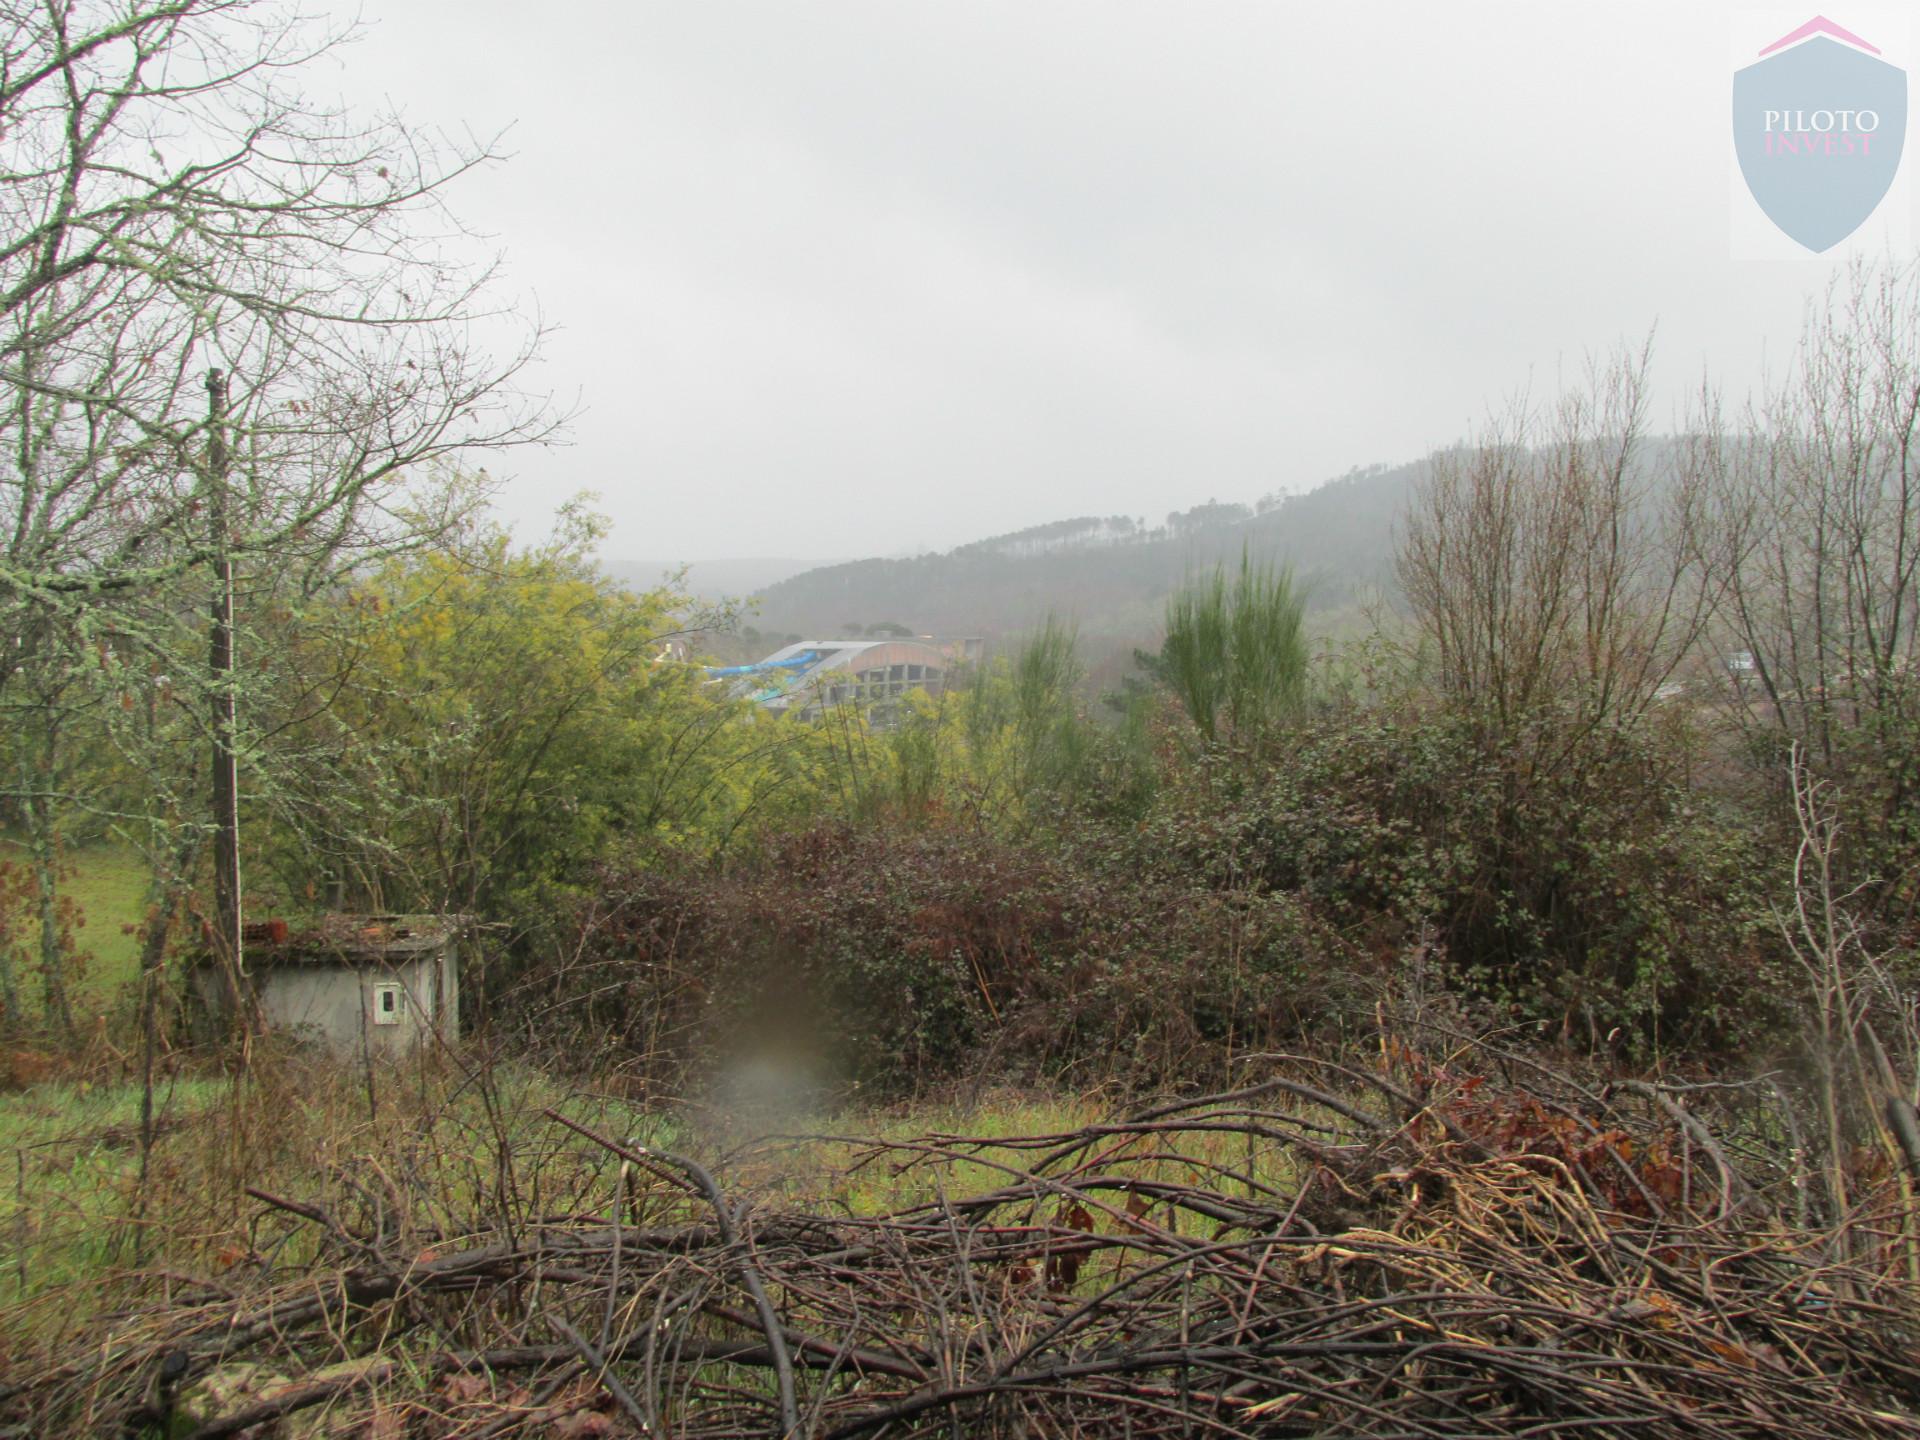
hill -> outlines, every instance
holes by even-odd
[[[1166,597],[1195,569],[1238,558],[1244,546],[1255,558],[1290,566],[1308,589],[1309,609],[1324,620],[1392,584],[1393,525],[1423,464],[1358,468],[1307,493],[1263,499],[1257,506],[1212,502],[1170,515],[1157,527],[1127,516],[1077,517],[973,542],[943,553],[896,559],[869,559],[817,567],[762,589],[754,622],[761,632],[837,635],[852,627],[893,622],[922,633],[998,636],[1030,629],[1050,613],[1077,624],[1084,638],[1146,642],[1158,630]]]

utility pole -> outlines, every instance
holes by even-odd
[[[228,483],[231,457],[227,431],[228,383],[226,373],[216,367],[207,372],[209,439],[209,523],[212,531],[214,580],[210,632],[210,677],[212,720],[212,789],[214,818],[216,955],[224,962],[236,1021],[245,1025],[250,1008],[244,989],[244,960],[236,746],[236,707],[233,658],[234,580],[231,551]]]

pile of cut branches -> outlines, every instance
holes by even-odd
[[[303,1274],[254,1291],[122,1314],[88,1344],[12,1381],[0,1410],[24,1434],[823,1437],[1310,1436],[1506,1437],[1604,1430],[1644,1437],[1920,1436],[1920,1297],[1906,1217],[1893,1201],[1810,1222],[1793,1173],[1703,1092],[1640,1083],[1596,1090],[1537,1069],[1492,1080],[1428,1066],[1404,1051],[1363,1067],[1266,1056],[1255,1084],[1068,1133],[1015,1138],[946,1134],[886,1143],[817,1136],[763,1138],[707,1166],[549,1115],[574,1144],[618,1157],[603,1205],[405,1245],[295,1198],[259,1194],[261,1205],[321,1234],[320,1259]],[[787,1201],[797,1171],[827,1155],[845,1196],[878,1173],[931,1197],[885,1214]]]

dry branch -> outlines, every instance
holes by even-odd
[[[1613,1086],[1654,1103],[1621,1107],[1571,1082],[1499,1089],[1466,1075],[1366,1076],[1387,1117],[1353,1102],[1359,1072],[1293,1059],[1294,1075],[1058,1136],[870,1142],[847,1163],[910,1176],[1000,1170],[992,1188],[890,1212],[864,1216],[772,1204],[751,1178],[818,1151],[805,1136],[763,1141],[719,1171],[553,1118],[654,1176],[646,1227],[596,1216],[516,1222],[511,1243],[481,1233],[442,1254],[406,1255],[351,1234],[298,1279],[243,1298],[176,1305],[125,1318],[22,1385],[10,1403],[48,1435],[162,1422],[214,1375],[247,1361],[273,1377],[264,1392],[195,1419],[202,1435],[232,1435],[323,1403],[349,1420],[358,1405],[404,1406],[410,1435],[537,1434],[569,1405],[593,1409],[594,1433],[663,1433],[720,1440],[791,1436],[1399,1435],[1461,1440],[1620,1426],[1647,1437],[1920,1437],[1919,1299],[1871,1207],[1841,1218],[1850,1246],[1801,1228],[1792,1188],[1712,1129],[1714,1091]],[[302,1200],[260,1198],[333,1233],[341,1218]],[[1283,1118],[1253,1107],[1275,1091],[1305,1102],[1310,1114]]]

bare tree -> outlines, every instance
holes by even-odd
[[[473,345],[493,281],[440,203],[449,182],[496,155],[487,145],[448,149],[391,120],[363,126],[309,106],[286,88],[296,72],[342,38],[258,0],[169,0],[131,9],[101,0],[4,0],[0,17],[0,381],[19,460],[0,504],[9,535],[0,582],[9,601],[145,584],[205,562],[225,540],[235,553],[321,554],[400,507],[404,475],[437,457],[542,437],[550,421],[513,389],[532,336],[502,362]],[[229,538],[208,533],[209,425],[204,376],[216,368],[232,379],[226,411],[233,485]]]
[[[307,103],[296,88],[301,71],[348,34],[263,0],[0,0],[0,442],[0,701],[16,669],[31,658],[61,677],[124,693],[131,675],[161,669],[226,757],[247,748],[245,705],[218,656],[244,647],[247,619],[224,610],[214,626],[214,664],[196,624],[239,571],[242,588],[295,605],[365,558],[425,542],[445,527],[473,487],[420,483],[464,455],[552,436],[552,410],[517,386],[540,331],[495,302],[496,268],[442,205],[446,186],[499,154],[492,143],[448,144],[387,116],[365,124]],[[39,791],[15,798],[45,828],[78,797]]]
[[[1920,648],[1920,265],[1854,267],[1836,280],[1809,319],[1791,374],[1749,409],[1739,435],[1725,439],[1719,489],[1732,557],[1722,618],[1724,644],[1737,648],[1740,710],[1748,724],[1797,744],[1829,774],[1844,761],[1850,743],[1883,726],[1901,726],[1910,734],[1916,720],[1915,657]],[[1892,773],[1886,803],[1895,810],[1906,804],[1910,782]]]
[[[1920,1276],[1920,1244],[1912,1233],[1913,1177],[1920,1172],[1920,1090],[1913,1081],[1920,1044],[1920,1007],[1898,972],[1896,956],[1872,948],[1869,926],[1858,910],[1859,891],[1844,889],[1840,874],[1840,824],[1830,786],[1809,773],[1798,745],[1790,748],[1788,778],[1799,839],[1793,867],[1792,904],[1775,912],[1780,933],[1804,983],[1802,1021],[1805,1051],[1817,1102],[1826,1198],[1832,1215],[1845,1216],[1854,1205],[1848,1160],[1862,1141],[1879,1145],[1905,1197],[1903,1236],[1910,1274]],[[1844,1246],[1853,1238],[1843,1229],[1835,1239]]]
[[[1701,547],[1707,475],[1695,446],[1651,443],[1646,434],[1649,350],[1644,347],[1591,367],[1585,388],[1569,392],[1545,413],[1518,401],[1469,444],[1437,454],[1408,512],[1398,552],[1398,577],[1438,666],[1438,685],[1504,745],[1525,751],[1531,764],[1558,763],[1586,738],[1607,727],[1632,727],[1644,718],[1701,633],[1713,598],[1711,574]]]

